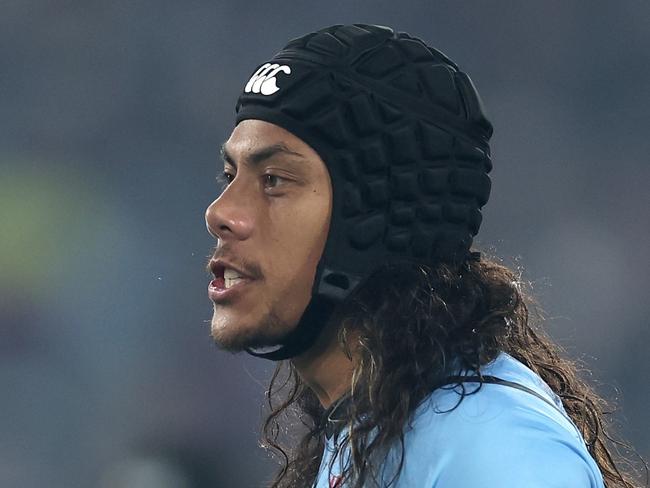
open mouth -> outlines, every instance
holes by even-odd
[[[218,303],[227,299],[232,299],[241,295],[248,287],[247,285],[251,284],[254,281],[249,279],[227,280],[223,278],[215,278],[208,286],[208,295],[211,300]]]
[[[255,281],[227,263],[220,260],[216,260],[210,263],[210,267],[215,277],[210,283],[208,287],[208,294],[213,301],[217,301],[236,296],[240,290],[245,288],[245,285]]]
[[[218,277],[213,280],[210,284],[211,287],[220,290],[226,290],[230,289],[238,284],[253,281],[245,278],[235,278],[229,279],[231,278]]]

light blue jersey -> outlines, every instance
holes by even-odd
[[[485,383],[477,393],[466,396],[455,410],[448,412],[458,401],[461,387],[435,390],[416,410],[412,428],[405,433],[404,465],[400,476],[391,487],[400,488],[604,488],[602,476],[595,462],[589,453],[581,435],[564,410],[560,399],[538,375],[508,354],[502,352],[495,360],[480,369],[483,375],[496,377],[529,388],[531,392],[507,385]],[[335,437],[327,441],[315,488],[346,488],[336,482],[344,464],[350,458],[347,450],[335,457]],[[383,487],[393,477],[398,455],[393,450],[383,468]],[[472,392],[479,385],[475,383],[464,383],[467,392]],[[335,459],[332,472],[328,473],[328,465],[334,455]],[[462,375],[475,373],[464,371]]]

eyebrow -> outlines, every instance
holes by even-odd
[[[265,161],[278,154],[283,154],[293,156],[302,159],[307,159],[304,155],[289,149],[282,142],[264,147],[248,155],[244,158],[244,162],[253,167],[258,166]],[[226,150],[225,143],[221,145],[220,152],[222,159],[237,168],[237,165],[232,155]]]

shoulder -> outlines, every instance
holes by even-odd
[[[559,401],[539,377],[512,357],[502,355],[482,372],[524,385],[545,397],[552,403],[559,402],[555,407],[534,395],[515,388],[494,384],[485,384],[475,393],[467,395],[459,402],[461,388],[437,390],[418,408],[410,427],[405,434],[405,455],[404,476],[427,481],[411,485],[444,488],[490,486],[513,486],[542,487],[561,486],[584,487],[602,487],[602,478],[579,433],[564,411]],[[471,393],[479,384],[465,384],[465,393]],[[410,486],[406,480],[404,486]]]

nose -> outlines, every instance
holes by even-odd
[[[207,208],[205,213],[205,217],[206,227],[209,234],[215,238],[219,238],[214,229],[216,228],[214,223],[215,219],[214,207],[216,200],[210,204]]]
[[[242,240],[248,238],[253,228],[253,213],[251,207],[242,201],[232,197],[234,193],[226,191],[208,206],[205,213],[205,219],[207,231],[215,238],[223,240],[232,239]]]

